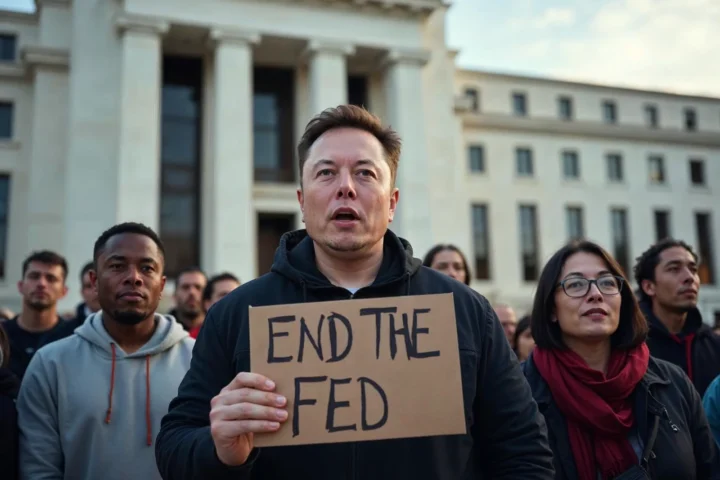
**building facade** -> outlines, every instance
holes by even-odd
[[[169,276],[186,266],[199,265],[210,273],[229,270],[248,280],[269,270],[280,234],[302,226],[296,195],[298,175],[295,147],[308,119],[325,108],[348,102],[365,106],[399,131],[405,141],[397,179],[402,199],[392,230],[409,239],[420,257],[436,242],[455,242],[471,259],[475,287],[491,299],[527,309],[541,262],[566,240],[568,229],[604,243],[629,262],[656,238],[656,224],[711,252],[720,233],[720,221],[713,217],[720,199],[720,101],[458,70],[444,39],[446,7],[441,0],[206,0],[38,0],[35,14],[0,12],[0,245],[2,249],[0,302],[15,309],[22,260],[30,251],[48,247],[64,254],[71,264],[67,308],[79,299],[78,270],[91,258],[93,242],[103,230],[120,221],[139,221],[157,229],[166,244]],[[712,267],[702,296],[708,316],[720,309],[720,295],[714,286],[720,259],[710,253]]]

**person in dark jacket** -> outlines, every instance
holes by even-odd
[[[237,288],[211,308],[198,337],[191,366],[163,420],[156,446],[157,463],[163,478],[177,480],[204,479],[322,480],[351,478],[381,480],[425,479],[552,479],[554,474],[546,429],[518,363],[487,300],[463,284],[421,265],[409,243],[388,230],[400,195],[394,185],[400,151],[399,137],[363,108],[343,106],[327,110],[311,120],[298,148],[302,181],[298,196],[307,229],[283,234],[271,272]],[[248,306],[445,293],[453,292],[457,321],[467,433],[460,435],[310,445],[259,449],[253,446],[253,432],[274,432],[287,417],[284,398],[273,394],[274,384],[250,371]]]
[[[641,308],[647,319],[650,329],[647,343],[652,356],[672,363],[680,367],[688,376],[702,397],[710,384],[720,373],[720,337],[714,335],[709,325],[704,324],[697,306],[700,281],[698,258],[692,248],[682,240],[666,239],[651,247],[639,257],[634,268],[634,274],[639,286],[638,294]]]
[[[15,480],[18,476],[18,438],[19,432],[18,428],[17,411],[15,403],[20,385],[20,380],[9,367],[10,346],[8,336],[0,323],[0,464],[4,478]]]
[[[685,374],[674,364],[650,357],[645,341],[648,328],[634,295],[617,262],[599,245],[586,241],[572,242],[562,248],[548,261],[540,277],[531,317],[533,335],[538,346],[522,366],[540,409],[546,419],[555,461],[556,479],[580,480],[631,479],[686,480],[719,478],[720,459],[698,394]]]

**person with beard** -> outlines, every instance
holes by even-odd
[[[72,336],[47,346],[38,352],[30,363],[18,396],[19,452],[20,478],[24,480],[50,478],[123,480],[127,479],[160,480],[154,454],[154,440],[164,414],[190,364],[194,341],[175,319],[155,313],[165,284],[164,267],[164,247],[155,232],[140,223],[122,223],[104,232],[95,243],[93,256],[95,268],[91,273],[91,281],[98,294],[101,311],[92,314]]]
[[[208,281],[203,291],[203,307],[205,312],[209,311],[210,307],[231,292],[241,284],[240,280],[234,275],[228,272],[225,272],[212,276]],[[197,338],[202,324],[191,329],[189,333],[192,338]]]
[[[98,300],[97,293],[93,287],[91,282],[90,273],[93,268],[93,262],[88,262],[83,267],[80,274],[81,289],[81,293],[83,300],[76,308],[75,314],[73,319],[77,327],[78,326],[82,325],[87,317],[101,309]]]
[[[3,326],[0,324],[0,463],[4,477],[13,480],[17,478],[18,449],[18,437],[17,414],[15,403],[20,383],[16,375],[8,368],[10,355],[9,340]]]
[[[173,298],[175,302],[175,308],[170,312],[181,324],[185,329],[190,332],[200,327],[205,317],[205,310],[203,307],[203,293],[207,283],[207,277],[203,271],[196,267],[192,267],[184,270],[177,276]]]
[[[651,355],[678,365],[688,376],[701,396],[704,395],[709,385],[720,373],[720,337],[714,335],[711,328],[704,323],[697,306],[700,283],[698,257],[691,247],[683,241],[668,238],[652,246],[639,257],[634,268],[634,274],[639,286],[638,294],[641,308],[649,323],[650,330],[647,342]]]
[[[37,351],[44,345],[71,335],[74,325],[62,319],[58,314],[57,302],[67,294],[66,279],[68,268],[65,258],[54,252],[45,250],[32,253],[24,261],[22,267],[22,278],[17,285],[22,298],[22,310],[17,317],[2,323],[9,339],[11,355],[9,368],[22,380],[29,363]]]

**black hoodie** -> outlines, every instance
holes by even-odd
[[[511,350],[498,320],[486,299],[463,284],[425,267],[413,257],[410,245],[389,231],[386,235],[383,260],[375,282],[352,295],[348,290],[332,285],[317,269],[312,241],[303,230],[285,234],[281,240],[271,272],[238,288],[210,309],[194,349],[191,366],[165,416],[156,443],[157,465],[163,478],[176,480],[205,479],[321,480],[360,479],[385,480],[424,479],[463,480],[487,478],[500,479],[552,479],[554,474],[546,427],[515,356]],[[244,466],[231,468],[222,464],[216,455],[209,427],[210,400],[239,373],[249,369],[248,307],[291,303],[443,293],[454,293],[468,434],[462,435],[255,449]]]
[[[20,385],[18,377],[8,368],[0,368],[0,468],[3,473],[2,478],[13,479],[17,478],[18,472],[18,433],[17,412],[15,404]]]
[[[714,334],[711,328],[703,323],[699,310],[695,308],[689,312],[682,332],[677,335],[672,335],[665,326],[654,314],[649,300],[642,300],[640,306],[648,321],[650,330],[647,342],[651,355],[679,366],[688,376],[699,393],[701,398],[710,384],[720,373],[720,338]]]

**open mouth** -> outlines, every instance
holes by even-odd
[[[355,211],[351,209],[342,208],[337,210],[334,214],[332,218],[333,220],[342,221],[352,221],[359,220],[359,215]]]

